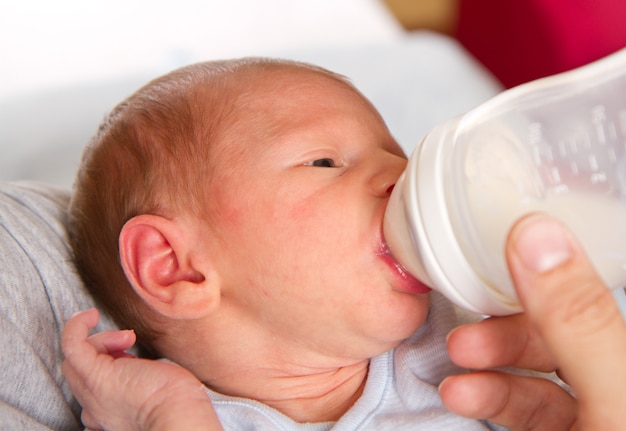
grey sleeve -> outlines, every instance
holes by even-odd
[[[0,183],[0,379],[0,430],[81,430],[80,408],[62,374],[61,332],[65,321],[75,312],[93,307],[94,303],[82,284],[73,267],[66,232],[66,210],[70,192],[37,184],[21,183]],[[115,327],[104,315],[99,330]]]

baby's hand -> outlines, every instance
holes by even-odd
[[[76,314],[68,321],[63,332],[63,350],[66,358],[63,364],[63,372],[83,409],[82,420],[88,429],[105,429],[113,431],[142,430],[196,429],[220,430],[221,426],[201,382],[187,370],[175,364],[136,358],[124,352],[136,342],[134,331],[106,331],[89,337],[88,332],[98,323],[98,311],[94,309]]]

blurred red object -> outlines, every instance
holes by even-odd
[[[626,0],[460,0],[456,38],[508,88],[521,83],[581,66],[610,54],[626,46]]]

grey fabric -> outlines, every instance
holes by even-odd
[[[94,303],[82,284],[72,264],[66,231],[66,208],[69,198],[69,191],[33,183],[0,183],[0,373],[2,380],[0,386],[0,430],[82,430],[80,421],[80,409],[61,373],[62,354],[61,347],[61,332],[65,321],[77,311],[93,307]],[[115,327],[110,320],[103,316],[99,330]]]

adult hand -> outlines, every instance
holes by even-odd
[[[118,431],[199,429],[222,430],[211,403],[200,381],[187,370],[175,364],[137,358],[123,352],[135,344],[135,334],[131,331],[107,331],[88,337],[88,331],[98,323],[98,311],[93,309],[74,315],[66,324],[62,336],[63,349],[66,359],[63,364],[63,371],[75,395],[83,408],[82,417],[83,424],[89,429],[105,429]]]
[[[481,370],[467,375],[450,377],[443,382],[440,388],[442,399],[449,409],[464,416],[487,419],[514,430],[568,430],[623,430],[626,425],[626,341],[626,325],[612,294],[606,287],[591,264],[580,244],[564,226],[546,215],[535,214],[524,218],[515,225],[508,238],[506,252],[510,271],[525,313],[513,316],[491,318],[481,322],[461,327],[450,334],[448,344],[450,356],[460,366]],[[557,371],[573,390],[575,397],[548,380],[490,370],[504,365],[541,371]]]

